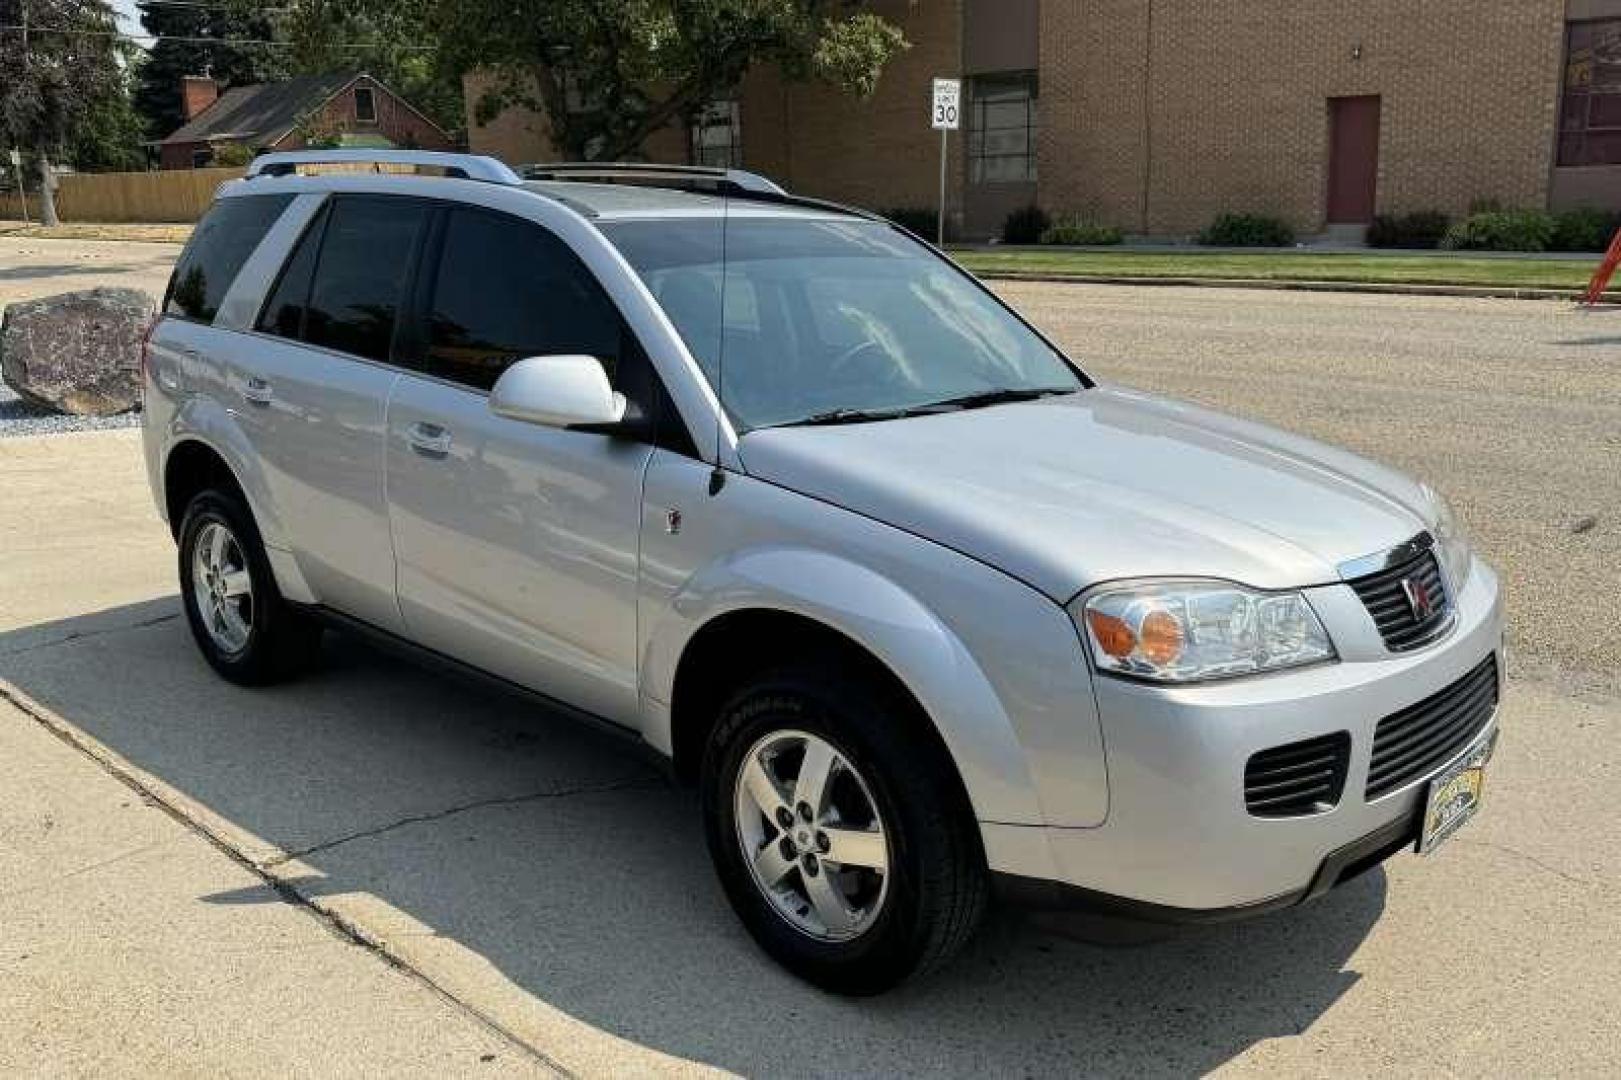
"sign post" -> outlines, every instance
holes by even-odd
[[[937,246],[943,247],[946,194],[948,133],[960,127],[960,100],[961,82],[955,79],[934,78],[931,111],[931,126],[941,132],[939,195],[937,214]]]
[[[21,156],[19,150],[13,149],[9,151],[9,160],[14,170],[17,179],[19,204],[25,225],[29,222],[25,192],[21,167]]]

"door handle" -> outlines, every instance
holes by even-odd
[[[267,381],[255,376],[247,379],[244,384],[242,391],[242,397],[250,403],[257,405],[267,405],[273,400],[273,389]]]
[[[441,457],[449,453],[452,443],[451,434],[444,428],[436,424],[425,422],[418,422],[411,425],[408,432],[409,443],[417,452],[430,456]]]

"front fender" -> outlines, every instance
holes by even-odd
[[[906,686],[934,722],[957,765],[979,820],[1033,822],[1044,820],[1024,751],[991,683],[962,641],[912,593],[872,570],[829,552],[791,545],[769,545],[732,552],[700,569],[676,592],[650,634],[644,656],[644,691],[658,703],[670,702],[678,661],[694,635],[712,620],[732,612],[764,609],[799,615],[836,630],[872,652]],[[669,752],[668,709],[660,709],[661,725],[646,733],[651,742]]]

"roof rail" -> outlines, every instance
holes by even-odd
[[[773,195],[787,195],[786,190],[766,177],[745,170],[703,166],[601,162],[577,162],[573,163],[542,163],[519,166],[519,170],[525,180],[586,181],[638,181],[643,182],[670,181],[694,183],[711,183],[721,192]]]
[[[267,153],[255,158],[248,166],[246,178],[293,175],[301,165],[339,164],[392,165],[413,165],[440,168],[449,177],[516,186],[522,182],[520,177],[504,163],[487,156],[435,151],[340,148],[336,149]]]

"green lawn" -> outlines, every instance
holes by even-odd
[[[1014,272],[1155,278],[1176,277],[1479,286],[1583,290],[1602,256],[1595,254],[1590,262],[1569,260],[1339,253],[1154,251],[1036,250],[1001,251],[979,248],[954,249],[953,257],[975,272]]]

